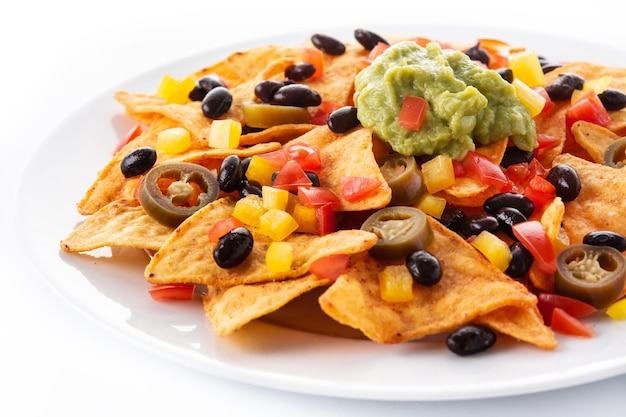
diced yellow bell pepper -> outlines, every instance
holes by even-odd
[[[262,186],[264,185],[271,186],[272,182],[272,174],[280,168],[271,162],[257,155],[253,155],[251,159],[248,168],[246,172],[246,176],[249,181],[256,181]]]
[[[195,80],[189,76],[180,81],[167,74],[165,74],[162,78],[159,86],[155,95],[165,99],[169,104],[183,104],[189,102],[189,98],[188,96],[190,92],[195,86]]]
[[[502,271],[505,271],[508,267],[512,258],[511,252],[507,244],[493,233],[483,230],[470,243],[480,252],[494,265]]]
[[[290,270],[293,259],[293,249],[290,243],[286,242],[272,241],[267,250],[265,260],[267,265],[271,272],[277,273],[286,272]]]
[[[572,105],[576,103],[579,100],[586,95],[586,92],[581,89],[575,89],[572,93],[570,100],[570,105]]]
[[[169,154],[178,154],[187,150],[191,145],[191,139],[189,131],[183,128],[176,127],[160,131],[157,135],[156,147],[157,149]]]
[[[311,207],[307,207],[300,203],[296,203],[292,211],[292,216],[298,224],[297,232],[313,234],[318,234],[317,226],[317,222],[316,209]]]
[[[624,298],[615,302],[608,307],[605,313],[610,317],[615,320],[626,320],[626,298]]]
[[[517,96],[522,104],[529,110],[531,117],[535,117],[536,115],[540,114],[545,106],[546,100],[542,95],[535,91],[527,85],[520,79],[517,78],[513,80],[512,85],[514,86]]]
[[[275,209],[286,211],[289,200],[290,193],[287,190],[275,188],[270,186],[262,186],[262,192],[263,206],[266,210]]]
[[[267,212],[263,207],[263,202],[261,197],[257,195],[251,194],[236,202],[232,215],[245,224],[252,226],[259,227],[260,221],[260,217]]]
[[[238,147],[242,131],[242,126],[240,122],[230,119],[221,119],[212,121],[208,142],[209,147],[221,149],[234,149]]]
[[[440,219],[446,206],[447,201],[444,198],[425,193],[419,200],[415,206],[417,208],[429,215],[438,219]]]
[[[542,69],[541,64],[535,51],[529,50],[519,52],[509,55],[509,66],[512,71],[515,78],[520,80],[529,87],[542,86],[545,84],[545,77]]]
[[[410,301],[414,298],[413,291],[413,279],[410,273],[404,264],[400,264],[396,265],[390,265],[384,268],[378,275],[379,280],[381,297],[384,301],[397,303]]]
[[[449,156],[443,155],[439,155],[422,164],[421,169],[424,183],[429,193],[433,194],[454,185],[455,179],[454,170],[452,160]]]
[[[294,218],[288,213],[284,211],[275,209],[270,209],[263,214],[259,219],[259,231],[275,241],[281,241],[297,230],[298,224]]]

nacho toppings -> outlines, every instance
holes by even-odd
[[[576,320],[567,309],[539,310],[541,296],[573,297],[603,308],[625,296],[624,265],[626,198],[624,156],[626,70],[579,61],[550,66],[531,51],[485,38],[468,45],[455,45],[423,38],[389,40],[360,28],[352,45],[319,33],[303,45],[258,47],[231,55],[178,81],[166,74],[154,94],[119,91],[114,96],[138,126],[130,138],[121,143],[76,208],[87,218],[60,242],[65,252],[87,252],[104,247],[127,247],[152,251],[143,275],[160,299],[195,299],[188,290],[201,286],[203,308],[217,335],[228,336],[253,320],[278,312],[315,291],[315,313],[337,324],[344,334],[358,335],[380,343],[399,343],[445,333],[448,349],[459,355],[474,354],[492,347],[500,334],[549,350],[558,346],[551,321]],[[572,290],[582,274],[604,282],[616,275],[600,304]],[[421,88],[403,92],[411,76],[387,77],[394,66],[392,59],[409,59],[425,81]],[[422,137],[425,147],[393,143],[384,133],[390,126]],[[370,108],[388,99],[392,90],[398,114],[378,120]],[[460,78],[443,85],[424,70],[430,60],[444,59],[435,72],[451,72]],[[433,115],[446,113],[455,125],[442,128],[454,136],[452,144],[443,141]],[[286,320],[293,328],[303,328],[299,315]],[[455,108],[472,107],[463,115],[443,103],[452,99]],[[375,73],[388,78],[386,83],[369,82]]]

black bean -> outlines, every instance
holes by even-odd
[[[344,54],[346,49],[345,44],[338,40],[330,36],[318,33],[311,36],[311,41],[316,48],[327,54],[336,56]]]
[[[316,68],[313,64],[306,62],[301,62],[290,66],[286,68],[284,74],[287,79],[295,81],[303,81],[309,78],[316,72]]]
[[[306,176],[308,177],[312,184],[310,184],[314,187],[319,187],[321,186],[319,177],[315,172],[309,171],[305,171]]]
[[[512,258],[505,272],[509,276],[513,278],[521,278],[528,272],[534,260],[532,253],[520,242],[513,242],[509,247],[511,252]]]
[[[223,160],[217,175],[217,179],[221,190],[228,193],[237,190],[242,180],[243,172],[240,158],[236,155],[229,155]]]
[[[439,220],[444,226],[453,231],[460,234],[461,232],[461,228],[465,221],[466,215],[462,210],[454,208],[445,208]]]
[[[354,37],[366,50],[370,51],[379,43],[383,43],[389,45],[390,43],[385,39],[379,35],[371,31],[363,29],[356,29],[354,32]]]
[[[466,356],[478,353],[486,350],[492,347],[496,341],[496,333],[491,329],[483,325],[470,323],[460,327],[449,335],[446,340],[446,343],[449,350],[460,356]]]
[[[120,166],[122,172],[125,178],[128,178],[140,175],[146,172],[152,168],[156,162],[157,158],[157,153],[154,148],[145,146],[147,147],[141,147],[134,150],[127,154],[122,160]]]
[[[332,112],[328,117],[327,124],[330,130],[336,133],[342,133],[346,132],[359,125],[361,123],[357,117],[357,108],[353,106],[344,106]]]
[[[263,103],[268,103],[272,100],[274,95],[277,90],[285,85],[285,83],[281,81],[273,80],[265,80],[260,82],[256,85],[254,90],[255,96],[259,98]]]
[[[244,227],[237,227],[232,230],[220,238],[213,252],[213,258],[220,268],[230,268],[241,264],[248,256],[252,250],[254,241],[252,235],[249,230]]]
[[[522,194],[511,192],[504,192],[493,195],[484,201],[483,206],[483,210],[488,213],[493,215],[500,209],[504,207],[511,207],[517,209],[527,218],[533,214],[535,207],[533,202],[527,197]]]
[[[514,79],[513,71],[509,68],[501,68],[495,71],[506,81],[510,83],[512,83]]]
[[[253,195],[262,196],[262,186],[255,181],[250,181],[244,178],[237,189],[240,198],[244,198],[249,195]]]
[[[498,221],[501,230],[508,236],[512,239],[517,240],[517,237],[513,233],[512,226],[518,223],[528,220],[520,211],[514,208],[510,207],[501,207],[494,215]]]
[[[301,107],[316,106],[320,105],[322,100],[320,95],[305,84],[292,84],[288,85],[285,85],[279,88],[275,93],[271,102],[274,104]]]
[[[489,53],[484,49],[480,47],[478,43],[466,50],[465,54],[472,60],[480,62],[487,66],[489,65]]]
[[[581,187],[580,179],[575,169],[567,164],[557,164],[549,170],[545,178],[556,188],[556,195],[562,199],[562,201],[567,202],[574,200],[578,195],[580,193]]]
[[[500,163],[501,166],[505,168],[509,167],[510,165],[514,165],[520,163],[527,163],[531,162],[534,157],[534,151],[525,151],[515,146],[508,146],[505,151],[504,155]]]
[[[562,65],[557,63],[550,63],[546,62],[541,64],[542,72],[545,74],[562,67]]]
[[[562,101],[571,99],[571,96],[574,90],[578,89],[578,90],[582,89],[585,81],[584,78],[576,74],[570,73],[561,73],[554,82],[546,87],[546,91],[552,101]]]
[[[211,90],[216,87],[225,87],[225,85],[217,76],[208,75],[199,78],[196,82],[195,86],[189,94],[189,98],[193,101],[202,101],[206,95]]]
[[[216,87],[209,91],[202,101],[202,105],[201,106],[203,114],[208,118],[215,119],[221,116],[229,110],[232,104],[233,98],[231,93],[226,87]]]
[[[615,111],[620,110],[626,107],[626,94],[619,90],[611,88],[608,88],[601,92],[598,96],[606,110],[611,111]]]
[[[243,178],[245,179],[246,172],[249,166],[250,162],[252,158],[253,157],[249,156],[247,157],[246,157],[241,160],[242,174]]]
[[[611,231],[605,230],[600,231],[595,231],[591,232],[584,236],[582,243],[597,246],[609,246],[614,248],[621,252],[626,251],[626,237],[619,233]]]
[[[405,264],[411,275],[414,282],[421,285],[430,287],[440,282],[442,275],[442,271],[441,266],[437,258],[429,252],[425,250],[418,250],[411,253],[407,258]]]
[[[499,231],[499,223],[495,216],[483,213],[467,216],[462,224],[460,232],[463,236],[467,238],[472,236],[477,235],[484,230],[488,231],[495,234]]]

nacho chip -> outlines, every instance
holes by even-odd
[[[584,121],[578,121],[572,125],[571,131],[575,141],[585,150],[590,157],[592,161],[601,164],[603,163],[603,158],[606,148],[620,136],[608,129],[598,125]]]
[[[103,247],[124,247],[154,250],[158,250],[174,229],[160,224],[151,217],[133,200],[120,200],[109,203],[79,225],[60,243],[62,250],[69,252],[84,252]]]
[[[204,309],[206,314],[213,326],[214,331],[221,336],[228,336],[249,322],[277,310],[295,298],[312,289],[329,284],[329,280],[317,277],[313,274],[307,274],[302,277],[267,283],[240,285],[229,287],[208,287],[208,292],[203,298]]]
[[[228,197],[217,200],[199,210],[180,225],[170,236],[151,260],[145,271],[145,278],[150,282],[156,284],[190,282],[220,287],[276,281],[301,276],[308,272],[309,266],[316,260],[332,254],[353,254],[369,249],[378,241],[375,234],[358,230],[344,230],[322,236],[294,233],[285,239],[293,248],[294,256],[291,269],[286,272],[271,272],[265,262],[265,255],[268,247],[272,240],[258,231],[255,227],[248,226],[254,238],[254,245],[252,251],[245,261],[231,269],[224,269],[218,266],[213,259],[212,254],[215,244],[208,241],[208,231],[216,222],[231,217],[236,199]]]
[[[429,221],[435,233],[434,241],[427,249],[440,260],[443,274],[440,282],[432,287],[414,286],[414,300],[404,303],[393,303],[382,301],[377,273],[385,268],[387,263],[375,260],[366,253],[353,256],[348,269],[319,299],[322,310],[339,322],[359,329],[371,339],[380,343],[398,343],[450,331],[477,318],[504,307],[535,309],[537,300],[522,284],[511,279],[491,264],[459,236],[430,217]]]

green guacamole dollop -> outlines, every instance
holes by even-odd
[[[507,137],[518,147],[527,152],[537,147],[535,124],[528,110],[518,99],[513,86],[502,78],[497,72],[479,66],[461,51],[441,48],[437,43],[430,43],[424,48],[411,41],[404,41],[393,45],[356,76],[354,101],[356,105],[358,118],[362,125],[372,129],[377,136],[389,144],[394,151],[406,155],[447,155],[455,159],[462,159],[468,151]],[[427,112],[419,130],[408,130],[399,125],[398,118],[403,100],[406,95],[421,96],[429,102]]]

